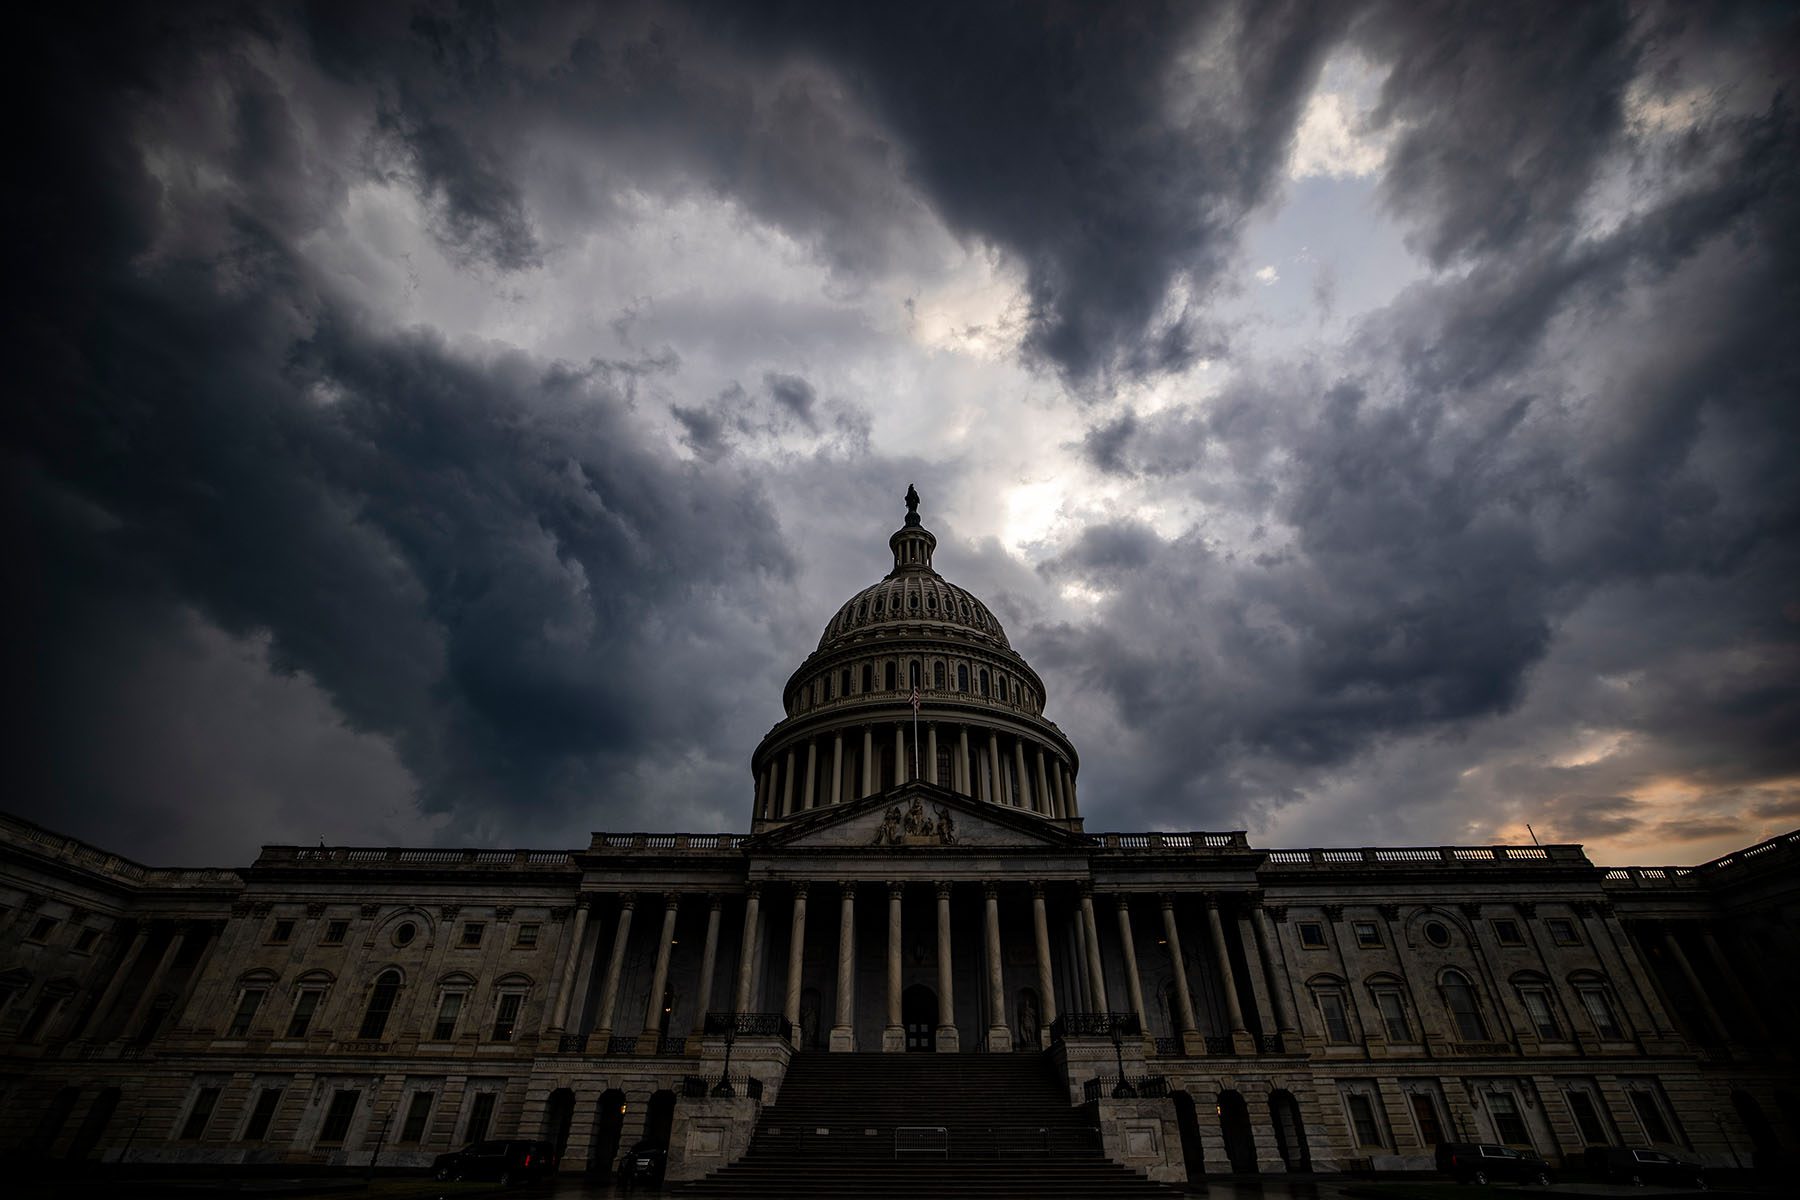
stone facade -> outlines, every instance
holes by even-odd
[[[672,1177],[697,1176],[741,1153],[759,1105],[775,1102],[791,1053],[853,1051],[1001,1053],[1050,1048],[1075,1105],[1088,1104],[1109,1153],[1158,1179],[1217,1172],[1426,1167],[1436,1140],[1514,1141],[1560,1161],[1593,1142],[1670,1146],[1724,1166],[1800,1146],[1794,1034],[1782,1018],[1799,981],[1800,833],[1695,868],[1600,870],[1576,846],[1257,849],[1240,833],[1088,834],[1078,812],[1075,750],[1042,714],[1043,688],[987,611],[931,570],[932,540],[913,517],[893,538],[895,573],[845,604],[786,691],[787,715],[756,752],[750,834],[595,834],[583,849],[539,851],[269,846],[242,870],[151,869],[14,818],[0,823],[0,1148],[108,1161],[417,1165],[483,1134],[561,1140],[566,1170],[608,1166],[640,1136],[669,1141]]]

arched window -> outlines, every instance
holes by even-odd
[[[941,661],[936,661],[933,666],[933,686],[935,690],[943,691],[945,684],[945,664]]]
[[[986,670],[982,670],[978,677],[978,694],[984,697],[989,696],[989,675]]]
[[[895,690],[896,686],[897,671],[895,662],[889,660],[885,665],[884,673],[885,689],[889,691]]]
[[[914,688],[918,688],[921,682],[920,669],[920,663],[916,660],[909,662],[909,676],[910,686]]]
[[[840,674],[838,693],[839,698],[850,695],[851,685],[851,674],[849,668],[844,668]]]
[[[966,664],[959,664],[957,667],[957,690],[963,693],[967,693],[969,689],[969,670]]]
[[[1459,1040],[1466,1042],[1487,1041],[1488,1035],[1473,987],[1467,977],[1458,970],[1452,969],[1443,974],[1441,985],[1446,1004],[1456,1026]]]
[[[372,1041],[381,1039],[395,1003],[401,983],[401,976],[397,970],[389,969],[378,976],[371,992],[359,1033],[359,1040]]]
[[[861,692],[867,694],[873,690],[872,664],[864,663],[861,668]]]

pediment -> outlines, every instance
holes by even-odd
[[[915,782],[835,807],[815,810],[754,837],[749,848],[809,849],[938,850],[955,847],[989,848],[1086,849],[1086,839],[1050,824],[1032,814],[981,802],[932,784]]]

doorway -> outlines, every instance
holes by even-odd
[[[1311,1172],[1310,1155],[1296,1098],[1289,1091],[1278,1089],[1270,1093],[1269,1108],[1279,1154],[1289,1172]]]
[[[572,1125],[576,1102],[574,1092],[567,1088],[560,1088],[551,1092],[547,1100],[543,1131],[543,1137],[554,1145],[558,1161],[566,1150]]]
[[[936,1050],[937,997],[933,991],[924,985],[913,985],[902,993],[902,1019],[905,1030],[905,1048],[907,1052],[932,1052]]]
[[[654,1147],[666,1151],[669,1145],[677,1097],[673,1091],[663,1089],[653,1094],[647,1107],[644,1140]]]
[[[1204,1147],[1198,1124],[1196,1106],[1190,1094],[1184,1091],[1175,1091],[1170,1094],[1178,1124],[1187,1182],[1196,1185],[1203,1185],[1205,1168]]]
[[[69,1160],[78,1162],[86,1159],[100,1141],[112,1118],[121,1098],[121,1089],[114,1087],[105,1089],[99,1093],[77,1131],[66,1156]]]
[[[596,1104],[593,1135],[587,1165],[587,1174],[602,1181],[610,1180],[618,1153],[626,1106],[626,1094],[618,1089],[609,1089],[601,1094]]]
[[[1221,1132],[1232,1171],[1238,1174],[1253,1174],[1257,1172],[1256,1148],[1246,1102],[1242,1094],[1235,1090],[1225,1090],[1218,1094],[1217,1108]]]

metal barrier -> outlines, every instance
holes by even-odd
[[[894,1155],[897,1159],[902,1154],[934,1154],[945,1159],[949,1158],[950,1138],[948,1128],[940,1126],[901,1126],[894,1129]]]

